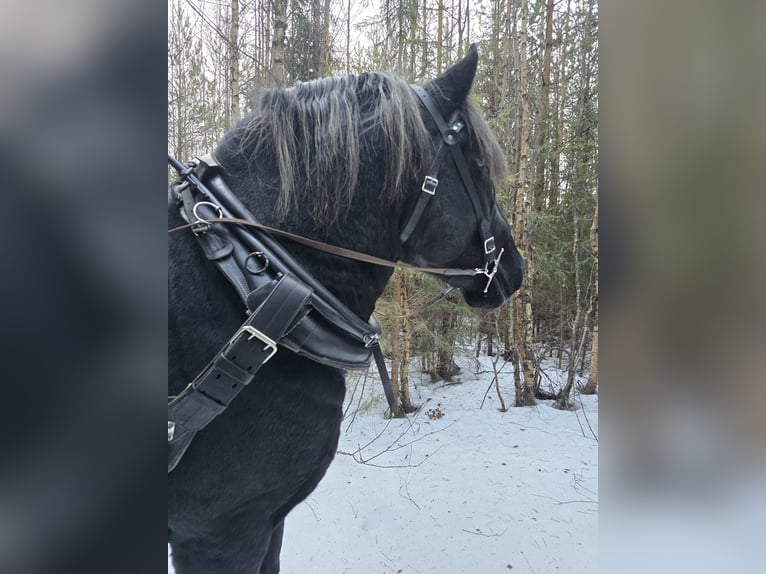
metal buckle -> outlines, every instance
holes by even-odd
[[[484,241],[484,251],[485,255],[492,253],[496,249],[494,236],[490,237]]]
[[[376,333],[369,333],[364,335],[364,342],[365,348],[370,348],[380,343],[380,335]]]
[[[232,338],[231,343],[238,338],[241,334],[245,332],[249,333],[248,341],[255,338],[265,344],[264,351],[269,350],[270,352],[267,358],[263,361],[263,365],[270,360],[277,352],[277,343],[272,339],[254,327],[245,325],[241,327]]]
[[[439,181],[438,179],[430,176],[426,176],[423,183],[421,188],[423,192],[427,193],[430,195],[435,195],[436,189],[438,185]]]

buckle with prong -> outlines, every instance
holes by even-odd
[[[269,351],[269,354],[263,362],[264,364],[270,360],[277,352],[277,343],[265,334],[252,326],[245,325],[238,330],[230,340],[231,345],[241,334],[246,333],[250,334],[247,340],[257,339],[265,345],[264,351]]]

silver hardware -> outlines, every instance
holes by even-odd
[[[269,260],[265,253],[261,251],[257,251],[255,252],[251,252],[247,257],[245,262],[245,266],[248,271],[253,274],[260,274],[268,268],[269,264]],[[260,267],[251,267],[251,259],[256,258],[262,262]]]
[[[435,195],[436,189],[439,183],[438,179],[430,176],[426,176],[423,183],[421,188],[423,192],[427,193],[432,196]]]
[[[263,361],[263,365],[272,358],[277,351],[277,343],[272,339],[257,329],[251,326],[242,326],[234,335],[230,341],[231,345],[237,337],[243,333],[249,333],[248,341],[254,338],[265,344],[264,351],[270,351],[269,356]]]
[[[198,207],[205,205],[217,210],[217,218],[223,218],[223,212],[220,206],[208,201],[200,201],[195,204],[192,209],[192,212],[196,219],[192,224],[192,231],[196,234],[204,233],[208,231],[211,225],[209,221],[201,217],[198,212]]]
[[[168,442],[172,441],[174,437],[175,427],[176,426],[174,422],[170,421],[168,421]]]
[[[380,339],[380,327],[377,321],[373,315],[371,315],[368,320],[368,324],[375,331],[366,333],[363,336],[364,343],[366,348],[370,348],[374,346],[379,343]]]
[[[501,257],[504,252],[504,248],[501,249],[496,258],[493,266],[491,270],[489,268],[489,261],[483,270],[481,270],[481,273],[487,276],[488,280],[483,292],[486,294],[498,270]]]
[[[364,337],[365,348],[370,348],[378,344],[380,340],[380,335],[375,333],[366,333]]]
[[[484,241],[484,251],[485,255],[492,253],[496,249],[494,236],[490,237]]]

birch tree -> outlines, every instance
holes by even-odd
[[[287,0],[272,0],[273,34],[271,45],[271,74],[273,81],[276,86],[284,86],[286,82],[285,46],[287,22]]]
[[[240,13],[239,0],[231,0],[231,15],[228,44],[229,44],[229,67],[231,99],[231,104],[228,116],[228,123],[227,127],[233,126],[239,119],[241,114],[240,99],[240,59],[239,36]]]
[[[589,377],[587,383],[581,392],[584,394],[595,394],[598,383],[599,326],[598,302],[599,284],[598,271],[599,267],[598,254],[598,206],[597,204],[594,214],[592,225],[590,231],[590,244],[594,259],[594,278],[593,287],[594,293],[593,297],[594,315],[594,324],[592,334],[592,345]]]
[[[520,129],[518,171],[516,192],[514,237],[520,250],[525,255],[526,269],[525,283],[512,297],[513,311],[513,335],[521,372],[521,383],[516,389],[515,406],[526,406],[535,404],[534,394],[536,385],[535,376],[535,361],[533,343],[533,329],[530,278],[534,275],[531,257],[531,245],[529,239],[529,224],[532,202],[532,192],[528,184],[527,172],[528,154],[529,107],[528,103],[527,48],[528,0],[520,0],[521,19],[519,33],[519,88],[520,114],[519,123]]]

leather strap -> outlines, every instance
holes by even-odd
[[[439,131],[444,143],[450,146],[457,144],[456,138],[450,132],[450,130],[433,100],[426,90],[420,86],[412,84],[411,87],[431,116]]]
[[[254,224],[254,217],[225,183],[221,175],[219,167],[211,156],[198,157],[200,168],[210,169],[213,173],[209,180],[210,187],[215,191],[216,205],[220,207],[225,217],[248,223],[256,230],[252,232],[236,226],[232,230],[244,244],[252,247],[251,251],[266,251],[275,267],[278,266],[281,273],[288,273],[307,284],[314,292],[312,305],[316,311],[328,319],[334,326],[361,341],[369,347],[378,339],[379,333],[373,331],[367,323],[356,315],[333,294],[318,281],[277,241],[264,228],[258,229],[259,224]]]
[[[426,207],[435,194],[439,182],[438,178],[438,174],[442,161],[442,157],[446,148],[444,143],[440,142],[429,169],[428,173],[425,177],[417,203],[404,228],[400,235],[400,240],[402,244],[407,242],[422,217]]]
[[[211,224],[218,223],[224,223],[233,224],[256,228],[293,241],[317,250],[342,257],[391,268],[404,269],[448,276],[474,276],[482,273],[482,269],[462,269],[431,267],[420,267],[388,260],[349,249],[324,243],[255,222],[239,218],[225,217],[223,218],[212,218],[206,221]],[[191,228],[191,223],[169,229],[168,234]]]
[[[489,219],[491,208],[482,204],[472,178],[470,175],[464,156],[456,146],[450,149],[456,166],[465,186],[479,222],[479,227],[482,243],[485,247],[485,257],[488,263],[494,262],[495,258],[494,248],[489,252],[486,251],[487,241],[492,237],[491,226]]]
[[[208,186],[203,195],[217,208],[215,213],[222,213],[225,217],[216,217],[205,219],[208,230],[194,234],[205,252],[209,250],[204,244],[216,240],[215,236],[220,235],[236,245],[240,257],[249,253],[265,253],[269,261],[268,276],[273,277],[280,274],[289,274],[304,282],[313,290],[312,305],[314,311],[329,321],[333,328],[348,335],[368,348],[379,338],[379,333],[354,314],[329,291],[301,266],[284,247],[272,237],[270,233],[298,238],[297,236],[256,223],[247,209],[230,190],[221,176],[219,167],[209,155],[196,159],[196,168],[199,178],[204,178]],[[243,280],[256,281],[256,275],[249,273],[245,276],[242,270],[246,265],[243,261],[235,261],[235,257],[213,260],[237,291],[243,301],[247,301],[249,293],[241,287]],[[168,231],[172,233],[185,229],[194,229],[194,224],[188,223]],[[212,224],[219,222],[240,224],[213,228]],[[178,196],[178,202],[187,200],[182,196]],[[257,288],[261,282],[255,285],[250,285],[249,289]],[[360,368],[349,366],[342,368]]]
[[[217,416],[227,408],[232,401],[252,380],[257,372],[277,351],[276,344],[290,328],[308,302],[312,292],[306,285],[286,274],[276,283],[275,287],[199,375],[177,396],[170,401],[168,407],[168,440],[171,451],[175,448],[168,460],[168,472],[173,469],[189,445],[194,434],[205,427]]]
[[[380,375],[383,388],[389,407],[390,414],[393,415],[395,403],[395,399],[391,382],[387,369],[382,351],[379,344],[376,344],[372,349],[374,358]]]
[[[450,127],[446,123],[432,98],[424,88],[413,84],[411,87],[431,116],[438,129],[444,143],[450,147],[451,154],[470,199],[479,224],[479,229],[485,256],[486,270],[496,265],[494,238],[491,232],[491,206],[487,206],[482,203],[475,186],[464,157],[457,143],[457,138]]]

